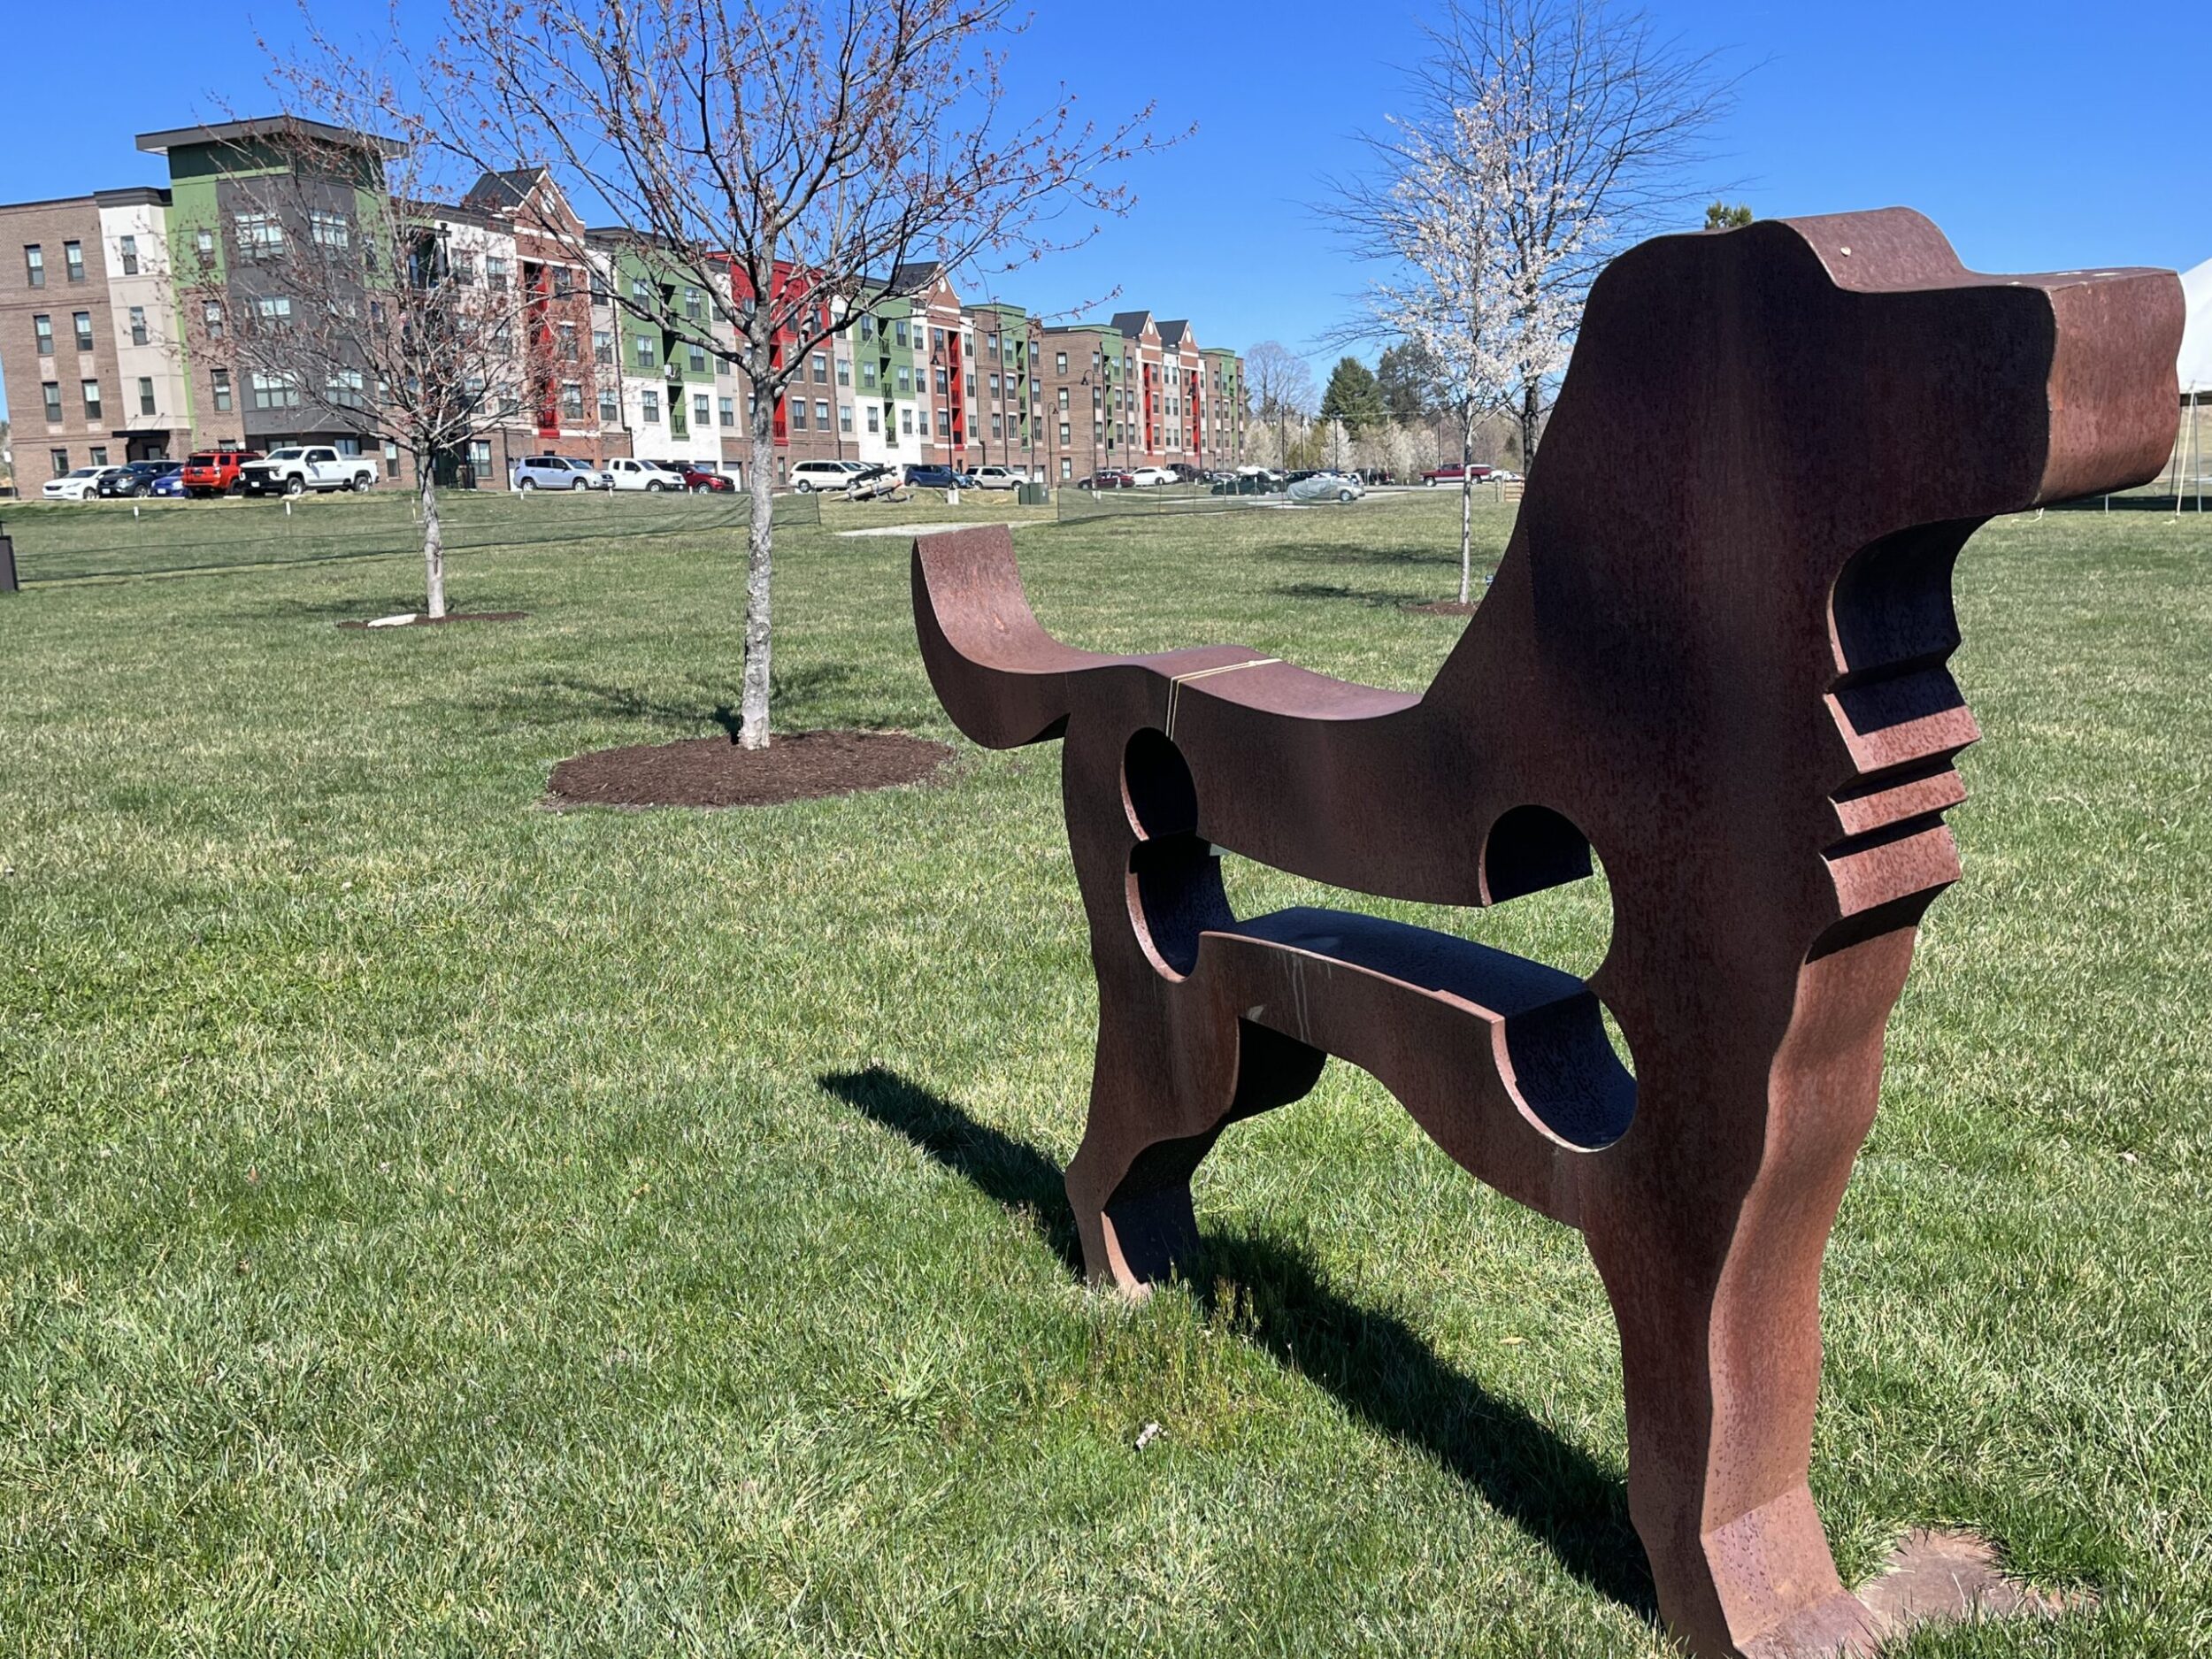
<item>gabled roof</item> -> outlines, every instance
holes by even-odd
[[[905,263],[895,266],[887,285],[888,291],[901,296],[909,296],[932,287],[943,273],[942,263],[933,260]]]
[[[1176,346],[1181,344],[1190,329],[1190,324],[1187,319],[1157,323],[1157,330],[1163,346]]]
[[[1140,337],[1153,319],[1149,311],[1131,311],[1114,313],[1110,325],[1127,337]]]
[[[485,173],[464,196],[463,204],[480,211],[510,212],[523,205],[537,185],[547,178],[547,170],[541,165]]]

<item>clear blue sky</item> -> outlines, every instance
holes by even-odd
[[[2206,0],[2125,0],[2102,6],[2027,0],[1855,0],[1848,6],[1651,0],[1660,27],[1747,72],[1739,108],[1720,135],[1715,177],[1763,217],[1908,203],[1936,219],[1971,265],[2005,271],[2128,263],[2186,267],[2212,257],[2202,79],[2212,57],[2212,4]],[[1010,73],[1016,99],[1049,97],[1060,73],[1091,108],[1123,111],[1155,97],[1168,127],[1196,120],[1197,135],[1136,170],[1137,207],[1083,250],[1024,271],[1000,296],[1055,311],[1120,287],[1119,304],[1193,319],[1202,343],[1244,346],[1271,337],[1325,361],[1319,336],[1345,316],[1363,279],[1310,209],[1329,178],[1360,164],[1354,137],[1402,104],[1402,67],[1417,58],[1423,5],[1379,0],[1352,8],[1293,0],[1255,5],[1223,0],[1124,0],[1107,7],[1037,0],[1035,25]],[[256,27],[280,42],[296,34],[296,13],[279,0],[245,15],[222,6],[123,51],[97,51],[96,96],[78,74],[18,73],[0,109],[0,202],[163,180],[161,160],[134,152],[133,134],[268,104]],[[315,12],[326,31],[365,34],[382,26],[384,0],[319,0]],[[426,29],[443,11],[434,0],[403,0]]]

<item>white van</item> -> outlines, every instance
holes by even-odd
[[[687,487],[681,475],[669,472],[651,461],[626,457],[609,459],[603,470],[611,480],[611,488],[618,491],[680,492]]]
[[[815,490],[844,490],[857,473],[869,470],[866,464],[850,460],[806,460],[791,468],[789,481],[793,488],[803,494]]]

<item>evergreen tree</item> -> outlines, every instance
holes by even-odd
[[[1738,228],[1752,224],[1755,216],[1747,205],[1740,204],[1732,206],[1717,200],[1707,205],[1704,229],[1721,230]]]
[[[1416,422],[1437,413],[1435,367],[1417,342],[1405,341],[1385,349],[1379,358],[1375,376],[1388,415],[1402,423]]]
[[[1319,413],[1324,420],[1341,420],[1348,434],[1356,437],[1363,431],[1385,420],[1386,413],[1383,394],[1373,373],[1356,358],[1347,355],[1340,360],[1332,373],[1324,394]]]

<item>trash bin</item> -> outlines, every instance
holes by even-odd
[[[1027,506],[1041,506],[1049,504],[1049,490],[1047,485],[1041,483],[1025,482],[1018,487],[1018,504]]]

